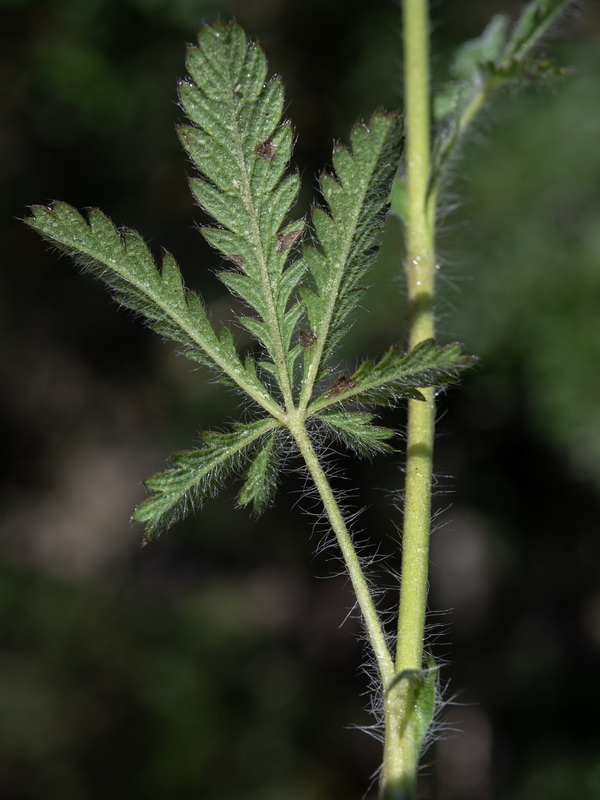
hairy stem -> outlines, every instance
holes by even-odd
[[[298,424],[289,423],[290,430],[306,463],[310,475],[319,493],[330,524],[335,534],[344,559],[363,619],[368,636],[376,658],[383,685],[387,687],[393,678],[394,673],[393,658],[388,648],[382,625],[348,530],[327,478],[322,468],[303,423],[299,421]]]
[[[434,335],[433,299],[435,275],[435,209],[427,203],[430,174],[429,18],[427,0],[404,0],[403,5],[407,194],[407,219],[406,224],[407,260],[405,265],[408,287],[411,347]],[[423,660],[423,643],[427,593],[430,523],[431,486],[435,407],[433,390],[426,389],[426,402],[409,401],[402,565],[397,647],[395,665],[396,673],[421,669]],[[382,799],[397,800],[415,797],[419,745],[414,720],[414,711],[409,684],[404,682],[386,698],[385,717],[386,725],[382,782]]]

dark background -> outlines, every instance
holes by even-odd
[[[219,264],[193,227],[201,219],[185,184],[190,171],[176,139],[176,78],[184,77],[184,48],[202,22],[234,15],[266,48],[272,72],[282,73],[297,137],[296,162],[305,177],[305,206],[334,140],[378,106],[401,107],[400,13],[396,3],[307,0],[0,0],[0,151],[3,267],[0,274],[2,480],[0,495],[0,795],[7,800],[155,800],[360,800],[380,760],[379,745],[352,725],[370,725],[359,623],[346,617],[353,601],[333,548],[323,550],[315,500],[302,500],[303,476],[294,473],[284,481],[276,505],[258,522],[235,508],[235,485],[156,543],[140,549],[141,531],[128,523],[130,511],[144,496],[141,478],[163,468],[168,453],[197,444],[199,429],[224,426],[237,415],[235,399],[114,304],[100,285],[81,275],[19,222],[28,204],[63,199],[79,207],[98,205],[117,223],[138,228],[158,254],[163,246],[175,253],[190,285],[201,290],[216,321],[231,318],[230,303],[212,272]],[[430,648],[439,661],[446,705],[439,720],[445,734],[428,753],[421,786],[423,800],[556,800],[600,797],[599,675],[600,663],[599,513],[600,509],[600,155],[600,9],[591,2],[567,18],[543,48],[575,71],[553,87],[506,93],[486,112],[456,166],[441,225],[439,335],[442,341],[461,339],[482,361],[463,382],[440,398],[435,532],[432,543]],[[400,226],[392,219],[360,318],[345,342],[347,364],[406,340]],[[350,505],[367,508],[355,524],[368,553],[377,549],[396,568],[401,513],[394,504],[403,474],[401,454],[367,464],[341,464],[357,488]],[[449,53],[458,42],[478,34],[494,12],[518,12],[519,2],[436,1],[433,5],[435,80],[442,80]],[[404,411],[386,420],[401,428]]]

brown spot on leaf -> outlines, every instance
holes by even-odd
[[[240,269],[243,270],[245,266],[245,260],[242,256],[235,254],[227,254],[226,256],[228,260],[229,260],[236,266]]]
[[[329,389],[330,393],[334,395],[338,395],[344,391],[354,388],[356,384],[353,380],[346,375],[341,375],[338,379],[334,385]]]
[[[269,162],[271,162],[274,160],[276,153],[276,147],[271,139],[267,139],[258,145],[255,150],[255,153],[258,157],[263,158]]]
[[[312,347],[317,340],[317,336],[315,332],[308,333],[301,329],[298,333],[301,342],[304,349],[308,349]]]
[[[286,252],[291,249],[302,233],[302,229],[298,229],[276,234],[279,241],[277,249],[278,253]]]

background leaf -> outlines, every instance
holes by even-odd
[[[441,126],[436,140],[432,187],[436,192],[463,137],[477,114],[492,94],[501,87],[552,81],[565,75],[567,70],[560,68],[550,58],[537,58],[534,52],[540,41],[569,5],[571,0],[533,0],[524,8],[511,31],[508,15],[495,15],[479,37],[464,43],[457,49],[449,67],[451,79],[433,98],[434,116]],[[400,195],[397,201],[397,213],[401,214]]]
[[[539,41],[557,21],[571,3],[571,0],[531,0],[524,8],[509,37],[502,58],[502,65],[506,66],[511,61],[521,61],[530,54],[532,49],[537,45]]]

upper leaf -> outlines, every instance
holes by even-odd
[[[202,176],[191,180],[191,188],[199,204],[220,226],[201,229],[205,238],[231,262],[233,271],[220,274],[223,282],[244,301],[257,316],[240,320],[264,345],[283,395],[289,400],[294,358],[298,351],[291,346],[292,334],[301,311],[298,307],[288,308],[290,298],[302,275],[303,268],[283,269],[304,226],[303,220],[284,224],[299,190],[298,174],[285,175],[290,160],[293,134],[289,124],[280,122],[284,101],[282,83],[277,77],[266,83],[267,67],[264,53],[257,44],[249,44],[240,25],[218,23],[203,27],[198,38],[198,46],[189,48],[186,63],[192,82],[184,82],[179,87],[181,102],[193,125],[179,128],[180,139]]]
[[[540,39],[557,20],[572,0],[531,0],[523,10],[508,39],[502,58],[502,63],[497,66],[506,66],[511,60],[520,61],[527,57]]]
[[[564,75],[566,71],[556,66],[552,60],[545,58],[536,58],[533,53],[535,47],[569,4],[570,0],[531,0],[523,10],[520,17],[511,29],[508,16],[501,15],[494,16],[480,37],[466,42],[458,48],[450,65],[450,72],[453,79],[434,97],[434,115],[437,121],[443,123],[436,145],[431,188],[437,190],[445,172],[465,132],[489,96],[502,85],[536,81],[548,81]],[[397,211],[401,214],[401,206],[399,202]]]
[[[133,519],[146,524],[145,539],[150,540],[176,520],[186,515],[193,507],[202,505],[203,501],[218,492],[229,474],[237,470],[264,436],[277,427],[278,423],[270,418],[248,424],[235,424],[233,432],[224,434],[208,432],[202,435],[204,448],[175,454],[171,460],[173,465],[171,469],[151,476],[144,483],[154,494],[136,508]],[[260,505],[265,504],[261,498]]]
[[[313,288],[303,288],[302,293],[311,329],[312,346],[305,349],[305,374],[302,398],[304,405],[308,402],[321,365],[338,343],[349,325],[348,318],[359,301],[364,287],[360,285],[376,254],[388,205],[391,182],[398,165],[402,142],[401,120],[394,114],[375,113],[369,121],[369,126],[356,125],[351,134],[351,150],[337,144],[333,156],[334,175],[324,174],[321,178],[321,189],[329,209],[315,208],[312,218],[319,249],[307,248],[303,255],[314,280]]]

